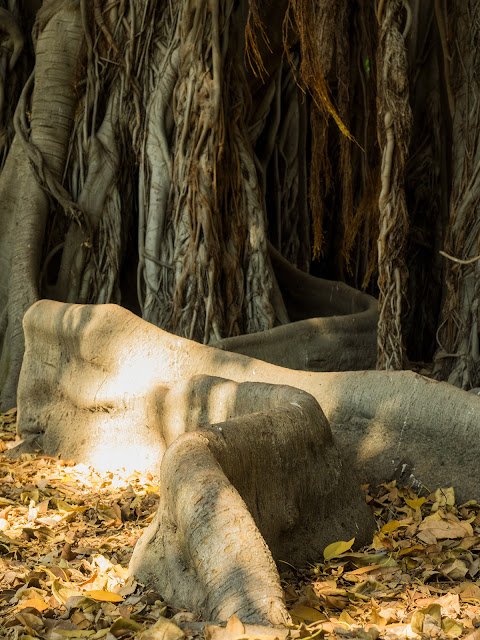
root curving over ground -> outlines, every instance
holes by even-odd
[[[100,469],[119,468],[160,471],[162,495],[158,513],[133,556],[131,571],[147,582],[161,588],[170,601],[223,621],[235,612],[247,621],[284,625],[288,620],[273,559],[280,560],[286,555],[303,564],[332,541],[354,537],[360,542],[371,534],[373,521],[359,490],[359,481],[377,483],[394,477],[407,482],[418,491],[453,480],[459,499],[478,497],[477,469],[480,398],[445,383],[434,382],[410,372],[360,372],[312,373],[283,368],[250,357],[209,347],[169,334],[115,305],[73,305],[44,300],[33,305],[25,317],[26,351],[20,384],[18,433],[24,440],[11,454],[18,454],[42,448],[46,453],[84,461]]]

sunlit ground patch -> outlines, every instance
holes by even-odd
[[[6,638],[60,640],[64,638],[107,639],[135,637],[150,628],[156,634],[178,640],[183,632],[165,620],[166,616],[185,629],[187,637],[204,633],[194,613],[169,607],[159,594],[147,591],[128,576],[127,567],[135,543],[155,513],[160,491],[156,478],[135,473],[127,477],[113,473],[99,474],[85,465],[43,456],[27,456],[14,462],[3,459],[0,452],[0,617]],[[338,541],[325,550],[325,556],[307,568],[293,568],[286,559],[279,567],[286,598],[295,626],[290,632],[291,637],[355,637],[364,640],[433,637],[441,639],[470,636],[470,640],[480,640],[480,524],[480,506],[474,501],[458,506],[451,487],[431,492],[426,488],[422,497],[392,483],[375,488],[364,487],[367,501],[375,513],[378,528],[370,545],[358,552],[352,551],[353,540]],[[0,451],[6,450],[15,441],[15,412],[0,416]],[[233,640],[232,629],[238,630],[238,637],[253,637],[247,628],[232,622],[228,638]],[[210,627],[206,636],[226,640],[225,631]]]

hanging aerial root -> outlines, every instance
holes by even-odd
[[[291,39],[300,40],[300,63],[297,82],[301,82],[313,98],[313,109],[312,120],[313,140],[310,200],[313,223],[313,259],[320,257],[323,239],[323,202],[328,186],[320,186],[328,181],[329,173],[326,158],[326,124],[330,115],[344,136],[349,140],[355,140],[333,103],[326,80],[331,64],[335,41],[335,24],[343,18],[341,4],[336,0],[317,0],[313,3],[309,0],[289,0],[283,22],[283,36],[284,46],[293,74],[297,75],[297,64],[291,52]],[[256,0],[249,0],[250,11],[246,35],[247,53],[256,68],[263,70],[264,66],[255,36],[258,29],[263,34],[263,28],[258,5]],[[345,200],[345,212],[349,205]]]
[[[26,87],[16,112],[15,124],[18,136],[15,152],[10,162],[9,156],[1,176],[5,181],[11,174],[7,164],[12,163],[18,184],[13,194],[1,203],[10,207],[9,215],[14,216],[17,231],[12,238],[11,261],[8,295],[8,322],[0,364],[2,391],[0,405],[6,408],[15,406],[16,390],[24,349],[22,321],[25,312],[39,297],[39,278],[41,257],[49,211],[49,175],[55,184],[60,184],[65,167],[69,137],[73,127],[78,102],[74,90],[75,72],[82,59],[83,34],[78,3],[63,3],[46,19],[44,10],[39,11],[37,25],[42,21],[35,47],[36,60],[35,69],[36,82],[31,92],[30,105],[26,99],[30,94],[31,83]],[[30,160],[37,163],[37,172],[31,167]],[[26,120],[28,112],[29,116],[28,126]]]
[[[24,35],[11,12],[4,8],[0,8],[0,31],[4,32],[7,36],[7,38],[2,38],[2,46],[11,51],[10,54],[8,68],[10,72],[13,70],[24,48]]]
[[[377,15],[381,18],[378,54],[377,90],[379,98],[379,105],[377,117],[378,135],[383,149],[379,203],[378,271],[379,299],[379,313],[377,369],[403,369],[405,354],[402,326],[403,308],[408,275],[405,259],[405,250],[408,227],[408,216],[405,198],[404,176],[407,150],[410,136],[412,116],[408,98],[408,67],[403,33],[408,31],[408,10],[406,19],[407,23],[402,31],[406,3],[401,0],[394,0]]]
[[[147,140],[141,168],[140,198],[145,205],[140,214],[139,237],[139,290],[144,317],[156,324],[186,337],[207,343],[225,336],[266,329],[273,326],[271,269],[268,260],[265,225],[265,205],[260,191],[253,147],[248,137],[248,91],[242,57],[238,55],[232,19],[232,2],[206,1],[178,4],[163,54],[168,63],[160,67],[152,100],[147,109]],[[142,274],[145,285],[145,297],[141,289]],[[173,111],[166,107],[173,102]]]
[[[325,79],[323,64],[319,49],[319,44],[322,39],[322,12],[328,13],[332,11],[332,6],[338,7],[337,3],[330,0],[318,0],[314,3],[309,0],[290,0],[284,23],[284,41],[288,42],[288,30],[293,29],[299,34],[301,55],[300,76],[310,92],[317,106],[322,112],[331,116],[342,133],[349,139],[353,140],[353,137],[341,119],[332,102]]]
[[[438,347],[435,356],[434,375],[464,389],[480,386],[479,313],[480,283],[480,264],[477,259],[480,252],[480,228],[479,205],[480,179],[477,159],[480,142],[478,124],[480,120],[480,97],[476,75],[479,62],[476,22],[472,17],[477,15],[478,3],[466,1],[456,5],[456,11],[449,15],[448,33],[452,43],[450,54],[451,60],[446,60],[445,72],[451,71],[450,78],[445,78],[448,87],[449,81],[455,89],[455,96],[449,96],[450,107],[454,107],[452,127],[454,143],[452,149],[452,188],[449,203],[449,217],[442,255],[446,258],[444,275],[446,288],[437,336]],[[443,14],[437,12],[440,34],[443,40],[446,25],[442,24]],[[442,40],[445,56],[445,44]]]

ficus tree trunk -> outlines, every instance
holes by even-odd
[[[55,190],[62,189],[61,183],[77,103],[73,88],[74,71],[80,60],[83,37],[80,12],[67,3],[49,15],[47,7],[36,17],[39,24],[46,20],[36,44],[35,72],[43,82],[34,82],[33,72],[23,88],[15,118],[16,138],[1,175],[0,189],[6,193],[0,204],[9,234],[3,241],[12,245],[7,251],[10,261],[8,272],[8,304],[3,325],[3,346],[0,366],[3,403],[15,404],[16,387],[24,349],[24,339],[21,325],[24,313],[39,297],[39,277],[44,236],[49,210],[49,200],[41,182]],[[30,120],[31,132],[29,136],[26,112],[28,103],[31,111]],[[14,47],[9,65],[13,69],[16,52]]]
[[[207,343],[276,327],[299,315],[286,304],[271,260],[267,238],[293,265],[379,294],[378,366],[400,368],[412,360],[431,361],[438,337],[435,374],[466,388],[477,385],[474,269],[474,227],[460,202],[475,202],[476,181],[460,171],[462,157],[474,157],[475,113],[465,101],[475,95],[475,3],[450,5],[447,14],[436,0],[348,4],[342,1],[239,2],[124,3],[56,0],[15,3],[1,0],[2,155],[0,181],[0,259],[2,407],[13,406],[23,351],[21,320],[26,309],[39,297],[90,303],[118,302],[167,330]],[[429,94],[432,108],[426,113],[421,75],[437,79]],[[447,264],[447,286],[443,289],[442,270]],[[450,190],[452,194],[448,231],[447,209]],[[426,142],[409,135],[421,131]],[[452,41],[461,42],[451,57]],[[450,160],[450,139],[456,154]],[[456,259],[441,258],[439,250]]]
[[[452,44],[451,49],[444,51],[447,71],[449,107],[453,121],[453,145],[451,162],[452,182],[448,224],[444,250],[441,254],[445,260],[445,287],[442,313],[438,334],[438,346],[435,356],[435,375],[455,385],[466,389],[478,386],[480,371],[479,324],[480,262],[480,221],[478,199],[480,192],[480,177],[477,169],[480,158],[480,86],[475,71],[478,60],[478,35],[473,25],[480,16],[480,5],[475,2],[454,2],[448,13]]]
[[[0,180],[7,197],[2,199],[7,269],[2,282],[3,302],[8,310],[2,320],[2,406],[13,405],[23,350],[21,320],[26,309],[42,294],[62,300],[99,303],[123,300],[151,322],[203,342],[274,327],[277,317],[287,320],[267,252],[266,203],[254,149],[281,85],[271,80],[271,88],[253,104],[243,53],[248,6],[231,2],[160,4],[146,1],[124,4],[50,1],[37,14],[35,37],[35,73],[25,85],[15,121],[16,138]],[[303,190],[299,190],[295,179],[290,179],[276,207],[287,201],[306,212],[305,165],[305,122],[300,136],[300,108],[288,117],[301,154],[289,154],[282,175],[296,176],[296,163],[303,168]],[[272,74],[280,79],[281,55],[271,55]],[[12,193],[13,173],[28,183]],[[138,260],[130,259],[121,271],[128,248]],[[278,7],[261,12],[264,19],[278,12]],[[291,90],[293,104],[298,102],[298,91]],[[266,174],[272,149],[264,161]],[[309,229],[304,212],[302,229]]]

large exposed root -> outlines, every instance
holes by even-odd
[[[270,552],[244,502],[217,462],[209,447],[209,434],[195,432],[179,439],[167,452],[162,464],[161,483],[163,487],[161,502],[155,518],[137,546],[129,569],[140,582],[153,586],[166,600],[193,611],[201,611],[202,615],[212,620],[226,620],[234,614],[242,620],[283,625],[289,622],[278,575]],[[228,431],[224,424],[220,429]]]
[[[312,373],[282,368],[263,361],[201,345],[167,333],[115,305],[70,305],[46,300],[35,303],[25,316],[26,351],[19,388],[19,435],[25,439],[20,452],[39,445],[48,453],[90,462],[99,468],[158,470],[162,458],[161,478],[166,491],[162,496],[161,511],[131,569],[162,586],[175,602],[195,607],[221,619],[237,610],[250,619],[277,622],[286,614],[279,599],[276,574],[268,569],[270,556],[258,532],[263,535],[275,559],[294,558],[303,563],[330,539],[350,535],[362,539],[370,527],[365,508],[338,452],[363,480],[377,483],[396,477],[421,490],[452,483],[460,500],[478,498],[477,464],[479,455],[480,398],[445,383],[438,383],[409,372],[364,371],[360,372]],[[214,503],[222,513],[229,500],[250,533],[243,541],[232,541],[241,569],[231,576],[229,560],[217,562],[205,539],[229,525],[229,519],[210,520]],[[265,569],[263,587],[274,608],[264,607],[250,581],[246,551],[249,547]],[[191,592],[179,577],[186,567],[194,578]],[[219,533],[223,551],[228,556],[228,536]],[[324,414],[329,420],[339,448],[335,448]],[[150,567],[157,557],[160,571]]]
[[[349,458],[363,480],[378,483],[399,473],[408,473],[406,479],[429,487],[442,485],[446,477],[454,483],[460,500],[479,497],[476,466],[480,399],[446,383],[439,383],[410,372],[391,372],[373,371],[312,373],[287,369],[245,356],[208,347],[167,333],[115,305],[69,305],[45,300],[35,304],[26,315],[25,325],[28,347],[19,388],[19,431],[22,438],[35,437],[45,431],[63,433],[64,443],[89,439],[80,435],[92,428],[92,437],[107,432],[110,441],[116,437],[116,424],[142,434],[140,440],[153,439],[140,453],[140,459],[161,446],[161,439],[150,426],[158,420],[158,403],[163,389],[194,375],[214,375],[240,382],[264,382],[289,385],[306,391],[317,399],[345,456]],[[61,401],[62,410],[52,411],[54,396]],[[125,464],[131,457],[129,451],[125,450]]]
[[[223,339],[213,345],[219,348],[243,354],[285,367],[309,371],[342,371],[371,369],[375,368],[377,324],[378,316],[376,299],[342,283],[316,278],[295,268],[271,247],[270,255],[282,298],[285,303],[289,318],[292,322],[261,332]]]
[[[98,469],[124,468],[127,473],[137,469],[160,472],[163,491],[159,515],[135,555],[131,570],[142,580],[148,581],[173,603],[200,611],[209,618],[224,619],[235,613],[243,619],[277,624],[289,621],[272,558],[303,564],[316,558],[327,543],[355,536],[359,544],[371,534],[372,520],[357,483],[334,443],[327,420],[311,394],[288,386],[257,383],[256,366],[260,378],[278,377],[295,382],[297,373],[242,356],[209,348],[164,332],[115,305],[85,306],[43,301],[30,308],[25,320],[27,347],[19,393],[19,434],[25,439],[16,454],[40,445],[44,451],[91,463]],[[208,376],[216,371],[225,373],[235,381]]]
[[[156,517],[135,551],[130,568],[138,580],[154,585],[165,597],[197,609],[200,601],[203,613],[214,619],[226,619],[234,613],[243,620],[262,621],[272,624],[285,624],[287,619],[276,572],[270,556],[302,566],[319,554],[328,542],[347,535],[361,540],[370,529],[371,520],[358,489],[333,442],[328,425],[317,403],[309,394],[289,387],[254,383],[235,383],[217,378],[199,377],[173,387],[165,399],[167,423],[180,430],[203,429],[177,438],[165,454],[161,468],[162,500]],[[301,469],[295,464],[302,459]]]
[[[383,372],[309,373],[281,368],[252,358],[203,346],[167,333],[114,305],[86,306],[40,301],[25,316],[26,351],[19,391],[19,435],[25,438],[21,451],[40,444],[46,452],[88,461],[100,468],[119,467],[158,470],[162,457],[162,500],[159,515],[135,557],[132,570],[163,589],[173,601],[221,619],[235,612],[249,619],[278,623],[287,619],[279,594],[277,577],[260,533],[277,560],[287,557],[304,562],[330,539],[356,535],[360,540],[370,528],[364,505],[331,439],[328,426],[313,396],[318,400],[331,424],[340,450],[362,479],[379,482],[395,475],[421,489],[453,482],[460,499],[478,497],[477,466],[480,398],[443,383],[436,383],[408,372]],[[261,591],[267,594],[267,606],[250,580],[249,551],[262,567]],[[245,525],[246,537],[229,541],[230,516],[235,513]],[[218,542],[217,555],[207,542],[211,537]],[[206,377],[211,375],[225,377],[233,382]],[[185,570],[193,580],[184,582]]]

